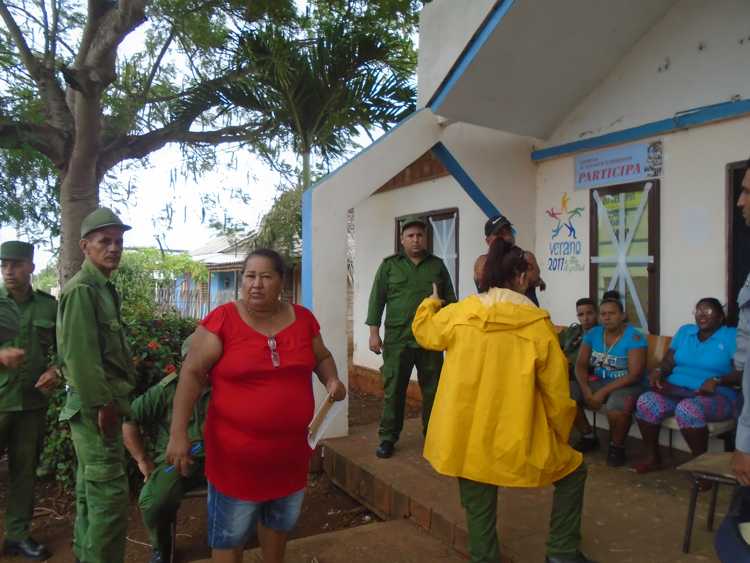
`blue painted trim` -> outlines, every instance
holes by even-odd
[[[672,117],[616,132],[534,151],[530,154],[533,161],[539,161],[582,151],[596,149],[611,145],[620,144],[677,131],[709,123],[750,114],[750,99],[726,102],[679,112]]]
[[[486,215],[490,217],[500,214],[500,212],[481,190],[477,184],[472,179],[443,143],[439,142],[430,149],[462,187],[467,194]]]
[[[447,96],[464,73],[474,60],[476,56],[495,30],[503,18],[513,6],[515,0],[499,0],[495,5],[469,41],[462,52],[445,77],[440,85],[427,104],[433,111],[437,112]]]
[[[312,197],[313,187],[309,187],[302,195],[302,242],[303,246],[302,253],[301,279],[302,301],[302,305],[311,310],[313,309],[313,293],[312,260],[313,256],[312,241],[312,214],[313,206]]]
[[[351,162],[362,156],[377,145],[383,142],[394,132],[412,119],[426,110],[425,107],[414,112],[405,118],[395,126],[387,131],[383,135],[349,159],[331,171],[308,188],[308,190],[313,190],[337,173]]]
[[[362,156],[376,145],[382,142],[397,129],[404,125],[427,108],[423,108],[404,118],[399,124],[392,128],[375,141],[366,147],[350,159],[343,163],[313,184],[302,195],[302,264],[301,275],[302,305],[311,310],[313,309],[313,251],[312,228],[313,204],[312,194],[315,189],[354,160]]]

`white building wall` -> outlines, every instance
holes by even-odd
[[[486,252],[483,229],[487,217],[451,175],[438,179],[374,195],[355,206],[355,240],[353,312],[354,364],[377,370],[382,364],[382,359],[368,350],[369,329],[365,324],[369,295],[375,273],[383,258],[394,253],[394,219],[402,215],[454,207],[459,209],[459,273],[458,294],[460,298],[475,292],[473,277],[473,265],[478,255]],[[455,124],[445,130],[441,140],[490,200],[517,225],[519,244],[531,248],[534,238],[534,199],[536,167],[530,160],[531,140],[470,125]]]
[[[554,145],[617,131],[670,117],[677,112],[739,98],[750,99],[750,3],[746,0],[680,0],[656,26],[649,31],[616,66],[602,84],[591,92],[560,125],[544,145]]]
[[[725,303],[727,298],[727,224],[731,218],[727,212],[727,164],[747,159],[750,154],[750,116],[662,136],[664,167],[660,186],[661,236],[660,309],[661,333],[671,335],[684,323],[692,322],[692,311],[695,303],[700,297],[715,296]],[[589,295],[589,190],[574,190],[574,156],[542,162],[538,168],[538,190],[536,203],[537,233],[536,250],[548,289],[540,295],[540,304],[549,310],[555,324],[568,324],[575,320],[575,299]],[[584,270],[579,272],[549,272],[551,229],[556,223],[544,213],[551,207],[559,208],[564,191],[571,197],[569,208],[585,206],[584,216],[575,225],[582,244]]]
[[[418,72],[418,107],[424,107],[436,90],[465,47],[496,2],[496,0],[474,0],[468,1],[446,0],[435,0],[425,4],[420,14],[420,26]]]

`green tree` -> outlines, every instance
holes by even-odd
[[[0,158],[0,202],[16,203],[0,212],[0,219],[28,220],[55,229],[48,216],[60,207],[62,240],[61,275],[64,281],[76,271],[82,258],[78,246],[80,222],[99,203],[99,187],[120,163],[143,158],[171,142],[186,146],[190,172],[205,168],[206,146],[233,142],[259,144],[257,124],[244,112],[229,111],[216,94],[215,85],[246,74],[246,65],[237,65],[233,48],[239,36],[259,25],[283,26],[295,19],[294,3],[290,0],[217,1],[191,0],[89,0],[85,3],[69,0],[0,0],[0,17],[5,25],[0,31],[0,149],[4,149]],[[43,193],[47,206],[24,207],[24,195]],[[139,28],[137,37],[123,50],[121,45]],[[31,153],[24,170],[17,169]],[[13,186],[14,177],[24,180]]]
[[[325,162],[339,159],[355,146],[355,138],[362,133],[370,135],[389,128],[415,109],[414,73],[416,58],[410,33],[415,23],[412,1],[382,0],[378,2],[350,1],[314,2],[299,28],[284,29],[269,24],[242,33],[235,66],[250,65],[247,78],[228,81],[219,88],[229,106],[239,106],[251,113],[277,149],[294,151],[301,159],[301,183],[304,190],[311,184],[312,156],[317,155]],[[389,9],[391,18],[384,17]]]

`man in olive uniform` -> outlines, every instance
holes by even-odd
[[[177,387],[178,374],[175,370],[132,402],[132,413],[123,425],[123,434],[125,446],[136,461],[145,481],[139,497],[139,504],[144,523],[149,533],[153,549],[150,563],[159,563],[172,560],[171,527],[184,494],[206,483],[204,473],[203,428],[210,397],[210,387],[205,390],[196,404],[188,429],[188,434],[193,445],[191,451],[194,462],[186,478],[166,463],[166,449],[169,439],[173,401]],[[141,431],[142,427],[155,438],[155,460],[150,458],[144,446]],[[182,346],[182,360],[186,357],[192,336],[188,336]]]
[[[54,363],[55,349],[55,328],[57,305],[55,298],[45,292],[32,290],[31,277],[34,270],[34,245],[19,241],[9,241],[0,245],[0,267],[4,284],[0,296],[13,301],[20,315],[18,334],[6,344],[24,351],[23,359],[16,368],[0,367],[0,450],[8,453],[9,478],[8,499],[5,521],[5,540],[3,544],[3,555],[17,555],[36,560],[47,559],[50,555],[47,549],[30,537],[29,531],[34,505],[34,485],[37,467],[45,433],[48,394],[60,383]]]
[[[129,495],[121,428],[122,418],[130,413],[129,396],[135,385],[135,372],[130,351],[124,334],[120,308],[120,299],[110,277],[119,265],[123,249],[123,233],[130,228],[117,215],[107,208],[97,208],[82,221],[80,247],[85,257],[80,271],[68,281],[61,294],[58,315],[58,353],[62,371],[70,389],[59,419],[69,421],[78,463],[76,478],[76,516],[74,532],[74,551],[80,563],[123,563],[125,549]]]
[[[416,365],[422,396],[422,411],[423,431],[426,432],[442,365],[442,353],[421,349],[416,342],[411,329],[412,320],[421,301],[432,294],[432,284],[436,282],[440,296],[447,302],[454,302],[456,298],[449,274],[442,260],[427,252],[427,225],[420,217],[410,217],[402,223],[400,240],[402,249],[399,253],[388,257],[382,262],[376,274],[370,296],[366,323],[370,328],[369,348],[376,354],[383,353],[384,406],[379,432],[381,442],[376,452],[377,457],[390,458],[403,426],[406,391],[413,369]],[[386,306],[385,335],[382,341],[379,332],[383,310]]]

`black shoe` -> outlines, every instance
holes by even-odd
[[[155,548],[152,552],[151,559],[150,557],[149,563],[164,563],[164,560],[162,556],[160,551],[156,549]]]
[[[600,443],[598,438],[595,433],[591,436],[582,436],[573,446],[574,449],[582,453],[585,453],[599,449]]]
[[[387,440],[383,440],[380,444],[376,451],[376,456],[380,458],[388,458],[392,457],[394,450],[394,443]]]
[[[607,458],[607,465],[611,467],[619,467],[625,465],[626,461],[625,448],[621,446],[617,446],[611,443],[609,446]]]
[[[544,559],[546,563],[595,563],[597,562],[589,558],[582,553],[578,551],[575,555],[555,556],[548,556]]]
[[[3,544],[3,555],[20,556],[34,560],[45,560],[51,557],[51,553],[45,547],[29,537],[23,541],[11,540],[5,540]]]

